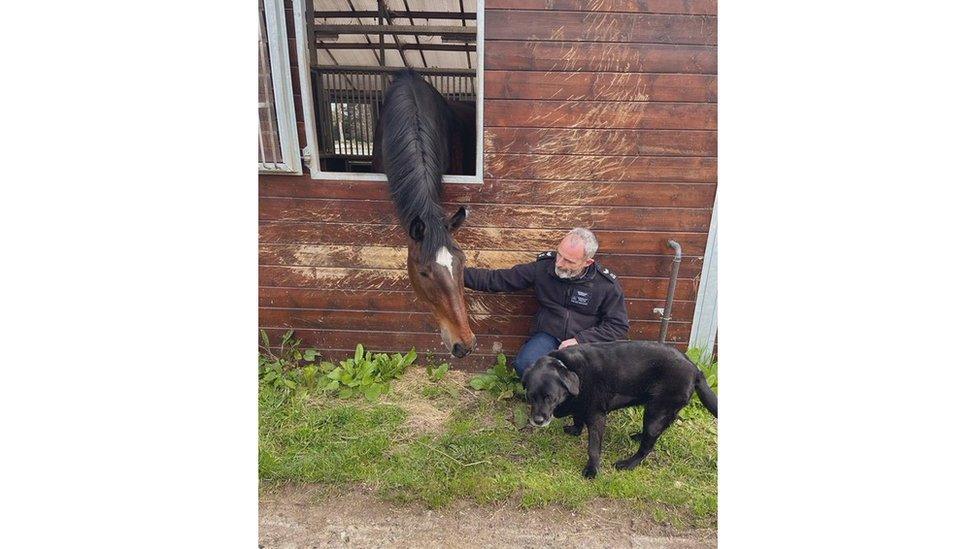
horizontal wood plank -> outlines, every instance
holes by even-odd
[[[339,245],[379,245],[406,246],[406,238],[401,228],[396,225],[345,224],[277,221],[260,223],[259,228],[259,241],[271,243],[329,243]],[[544,251],[553,249],[565,235],[566,231],[562,229],[516,229],[500,227],[465,227],[458,230],[455,236],[458,243],[463,249]],[[686,255],[703,256],[707,233],[686,233],[643,231],[601,231],[597,233],[602,253],[641,254],[652,254],[667,255],[673,253],[666,243],[670,238],[680,242]]]
[[[717,99],[717,75],[677,74],[568,72],[516,71],[485,71],[484,95],[485,99],[519,99],[672,102],[703,102],[714,103]]]
[[[485,44],[485,70],[582,71],[602,72],[717,74],[717,48],[712,46],[567,42],[532,42],[514,40],[510,41],[490,41]]]
[[[625,157],[577,155],[512,155],[495,153],[486,155],[485,171],[487,175],[498,178],[539,180],[562,179],[642,180],[655,179],[672,181],[679,180],[690,182],[715,182],[717,178],[717,159],[710,157]],[[684,215],[693,217],[692,210],[684,210]],[[678,230],[677,225],[668,227]],[[648,226],[639,228],[654,229]]]
[[[602,101],[544,101],[489,99],[484,101],[484,123],[486,127],[531,127],[554,128],[711,130],[717,129],[717,105],[704,103],[657,103]]]
[[[376,352],[406,352],[413,348],[423,357],[428,353],[446,353],[439,334],[431,334],[394,331],[386,332],[370,330],[366,331],[320,330],[301,329],[295,331],[295,337],[302,339],[302,347],[312,347],[322,349],[335,349],[353,352],[357,344],[363,344],[366,349]],[[511,336],[486,334],[479,338],[475,353],[504,353],[511,359],[527,339],[527,335]],[[263,327],[272,341],[279,341],[288,328]],[[680,344],[687,342],[669,328],[667,341]],[[461,359],[458,363],[462,363],[467,359]]]
[[[362,291],[353,293],[340,290],[327,290],[259,287],[259,306],[269,308],[296,309],[321,309],[355,311],[387,311],[429,313],[429,307],[419,300],[412,291]],[[486,293],[467,290],[466,297],[470,314],[489,315],[534,315],[538,310],[538,302],[530,292],[508,293]],[[657,320],[663,315],[653,310],[665,307],[665,299],[628,299],[626,305],[630,319]],[[674,301],[672,315],[675,319],[690,320],[694,312],[695,301]]]
[[[593,230],[628,229],[685,232],[707,232],[711,214],[707,209],[616,207],[582,207],[491,205],[484,205],[470,209],[465,227],[496,227],[500,225],[522,228],[540,228],[585,226]],[[372,201],[278,198],[259,198],[259,220],[384,224],[396,220],[393,205],[386,201]],[[557,157],[551,164],[518,165],[514,167],[502,166],[510,170],[521,169],[524,175],[544,178],[548,173],[544,169],[569,166],[563,160],[567,158],[587,158],[583,157]],[[446,211],[454,211],[463,205],[446,203]],[[588,169],[600,169],[600,165],[588,164]]]
[[[370,311],[351,313],[347,311],[263,309],[259,309],[259,322],[261,326],[283,328],[326,330],[355,330],[402,331],[424,333],[439,333],[440,328],[434,316],[428,313],[398,312],[376,312]],[[481,315],[473,314],[470,318],[471,329],[478,336],[519,336],[531,334],[534,324],[534,316]],[[635,339],[655,339],[660,331],[660,321],[631,320],[628,336]],[[690,332],[690,322],[670,322],[668,331],[676,337],[686,339]]]
[[[511,180],[486,178],[483,184],[447,184],[444,190],[445,202],[476,206],[486,204],[520,204],[578,206],[633,206],[710,208],[714,202],[715,185],[694,183],[553,180],[548,181]],[[653,132],[584,130],[518,129],[495,128],[486,132],[486,147],[501,148],[496,152],[544,152],[531,150],[529,142],[544,142],[550,149],[547,153],[561,153],[572,146],[575,139],[580,145],[580,154],[596,154],[600,139],[610,139],[616,131],[625,137],[615,142],[626,153],[635,149],[650,149],[665,150],[670,139],[675,147],[694,148],[706,153],[715,149],[715,132]],[[260,176],[259,181],[259,195],[263,197],[282,197],[373,200],[389,200],[387,183],[380,181],[313,180],[307,176]],[[676,134],[694,134],[687,138]],[[655,135],[637,135],[650,132]]]
[[[259,266],[259,285],[264,286],[358,291],[373,290],[410,290],[411,286],[405,270],[277,266]],[[667,295],[668,278],[641,278],[621,276],[617,279],[626,295],[632,298],[661,298]],[[697,279],[679,278],[675,289],[675,299],[686,301],[694,300],[697,289]]]
[[[275,244],[261,243],[259,247],[259,264],[263,265],[321,267],[407,269],[407,252],[405,247],[377,246],[358,246],[323,244]],[[600,254],[598,258],[601,264],[608,267],[620,276],[670,276],[674,256],[652,255],[616,255]],[[537,251],[526,251],[466,250],[466,267],[483,268],[508,268],[519,263],[531,263],[537,259]],[[702,267],[702,258],[685,255],[680,265],[679,274],[686,278],[697,276]]]
[[[641,13],[705,15],[717,15],[717,0],[712,0],[486,0],[485,5],[486,9],[575,11],[598,12],[624,12]]]
[[[717,131],[663,130],[618,130],[543,128],[486,128],[484,146],[486,153],[583,155],[622,156],[717,156]]]
[[[702,15],[678,15],[539,11],[489,10],[485,12],[485,40],[521,40],[643,43],[697,45],[715,45],[717,36],[717,17]]]

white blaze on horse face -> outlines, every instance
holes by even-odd
[[[446,247],[447,246],[442,246],[438,251],[436,258],[436,262],[441,265],[447,268],[453,278],[453,257]]]

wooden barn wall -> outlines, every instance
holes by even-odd
[[[472,215],[456,236],[472,266],[499,268],[533,260],[538,251],[552,250],[566,230],[576,225],[593,228],[601,242],[599,259],[618,273],[627,297],[632,339],[657,339],[661,316],[652,310],[664,306],[672,255],[665,242],[673,237],[685,249],[668,339],[684,350],[689,334],[716,185],[716,1],[676,0],[487,0],[485,17],[484,184],[446,184],[446,208],[469,205]],[[405,245],[382,182],[314,180],[307,176],[259,176],[259,324],[275,339],[292,327],[307,345],[319,347],[328,356],[347,355],[358,342],[373,350],[433,352],[438,359],[447,357],[431,315],[412,296],[405,269]],[[480,346],[472,356],[451,363],[463,369],[484,369],[499,351],[512,356],[526,337],[536,305],[530,292],[512,295],[469,292],[469,310]],[[291,1],[286,2],[295,90],[299,91]],[[305,146],[304,126],[299,120],[300,139]],[[301,119],[301,104],[296,92],[296,109]]]

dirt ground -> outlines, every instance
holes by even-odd
[[[420,505],[399,505],[383,501],[363,489],[342,492],[307,486],[286,486],[262,490],[260,498],[259,546],[269,549],[344,547],[478,547],[490,548],[513,547],[633,547],[694,549],[717,547],[715,530],[680,531],[655,524],[647,516],[636,513],[626,503],[602,500],[575,511],[559,508],[525,510],[512,503],[481,506],[468,502],[457,503],[443,509],[429,510]]]

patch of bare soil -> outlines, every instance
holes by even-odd
[[[342,547],[467,547],[490,548],[515,547],[608,547],[634,547],[694,549],[717,547],[715,530],[680,531],[656,524],[647,516],[634,511],[625,503],[606,500],[596,501],[576,511],[561,508],[523,509],[510,502],[483,506],[463,501],[442,509],[429,510],[420,505],[399,505],[383,501],[363,489],[332,490],[314,486],[284,486],[271,489],[263,489],[260,498],[259,543],[261,547],[270,549]]]
[[[429,381],[426,372],[421,368],[409,368],[402,378],[394,382],[395,391],[382,400],[394,404],[404,409],[407,413],[405,424],[406,431],[412,435],[433,434],[443,433],[453,410],[463,407],[476,399],[475,395],[471,389],[467,387],[468,375],[459,371],[448,371],[444,379],[436,384]],[[438,399],[423,394],[425,390],[450,390],[455,396]]]

